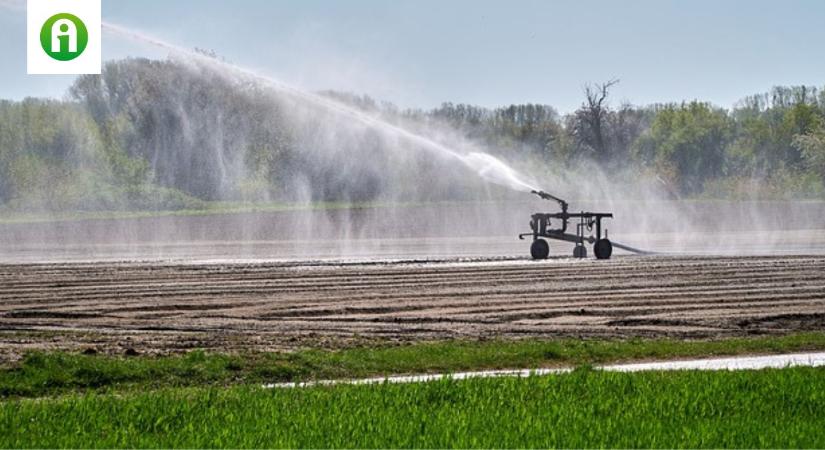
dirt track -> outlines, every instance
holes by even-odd
[[[607,262],[560,259],[537,263],[521,260],[342,265],[289,263],[220,265],[97,264],[0,265],[0,359],[13,359],[29,348],[89,349],[117,353],[132,348],[142,353],[173,352],[192,348],[276,350],[310,346],[335,347],[370,341],[400,342],[448,338],[537,337],[579,336],[586,337],[668,336],[698,338],[825,329],[825,257],[626,257]]]

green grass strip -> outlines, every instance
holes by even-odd
[[[263,447],[316,448],[587,448],[608,447],[631,448],[771,448],[825,448],[825,368],[794,368],[758,371],[611,373],[581,369],[570,374],[522,379],[480,379],[399,385],[347,386],[266,390],[256,387],[166,389],[147,393],[74,395],[55,399],[17,400],[0,403],[0,447],[29,448],[168,448],[258,448]]]
[[[126,390],[208,385],[221,386],[246,383],[304,381],[308,380],[354,378],[400,374],[511,368],[531,368],[582,365],[635,360],[683,358],[728,355],[784,353],[825,349],[825,333],[806,333],[779,337],[740,338],[710,341],[686,341],[673,339],[604,341],[565,339],[561,340],[481,341],[450,341],[402,346],[356,348],[336,351],[308,350],[285,353],[214,354],[197,351],[185,355],[162,357],[119,357],[62,353],[31,353],[20,362],[0,367],[0,398],[49,396],[84,390],[106,389]]]

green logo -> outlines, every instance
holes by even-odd
[[[69,61],[74,59],[81,55],[86,48],[88,41],[88,31],[84,23],[77,17],[68,13],[60,13],[49,18],[42,27],[40,35],[41,45],[46,54],[52,58],[59,61]]]

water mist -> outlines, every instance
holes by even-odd
[[[284,82],[243,67],[212,58],[165,41],[161,39],[104,21],[103,28],[108,32],[146,44],[149,44],[192,59],[214,70],[227,71],[234,75],[260,83],[284,93],[348,118],[382,132],[406,139],[415,144],[419,148],[426,150],[438,157],[459,162],[476,173],[485,180],[518,191],[528,192],[539,189],[524,176],[493,155],[478,150],[462,152],[358,110],[345,104],[320,95],[304,91]]]

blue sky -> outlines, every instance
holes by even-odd
[[[562,112],[573,111],[581,102],[583,84],[620,78],[612,103],[627,101],[637,104],[698,99],[728,107],[745,95],[766,91],[773,85],[806,84],[825,86],[825,0],[768,1],[720,0],[669,1],[665,0],[608,1],[360,0],[336,1],[308,0],[103,0],[103,19],[149,33],[183,46],[212,49],[227,59],[307,89],[330,88],[360,92],[408,106],[430,107],[447,100],[489,106],[527,102],[552,104]],[[26,75],[25,46],[25,12],[0,7],[0,44],[7,59],[0,68],[0,98],[63,95],[74,77]],[[164,53],[104,34],[104,59],[138,56],[165,57]],[[21,0],[1,0],[1,5]]]

